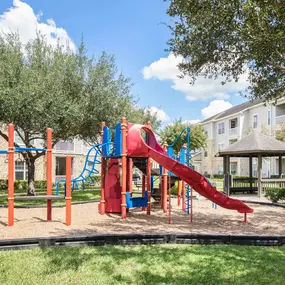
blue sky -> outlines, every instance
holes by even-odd
[[[243,102],[244,98],[234,95],[246,86],[245,79],[239,84],[231,84],[226,87],[221,86],[219,82],[207,81],[200,77],[196,86],[189,86],[187,79],[181,80],[177,79],[178,72],[175,65],[180,61],[164,50],[168,47],[166,43],[170,36],[170,31],[162,22],[168,23],[169,19],[166,13],[168,4],[162,0],[146,0],[142,1],[126,0],[114,1],[88,0],[75,1],[69,0],[13,0],[0,0],[0,29],[4,30],[8,28],[23,34],[23,40],[33,36],[32,30],[39,28],[49,33],[53,31],[60,37],[69,38],[77,45],[83,33],[88,53],[98,56],[103,50],[115,55],[117,64],[120,70],[134,82],[133,93],[140,97],[139,105],[161,109],[160,114],[166,124],[174,118],[181,118],[185,120],[191,120],[202,119],[218,111]]]

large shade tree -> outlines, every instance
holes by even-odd
[[[134,117],[142,123],[151,120],[157,121],[156,114],[150,114],[145,110],[136,106],[134,98],[131,93],[131,81],[122,74],[118,74],[114,57],[103,52],[98,59],[88,57],[84,45],[83,40],[76,53],[60,44],[55,48],[49,45],[44,37],[40,35],[35,39],[23,45],[16,34],[1,34],[0,39],[0,121],[4,126],[12,122],[15,126],[15,131],[21,139],[24,145],[29,148],[35,147],[34,142],[45,141],[46,137],[46,127],[53,128],[53,146],[61,140],[67,140],[78,138],[85,140],[91,143],[97,142],[101,127],[101,122],[105,121],[108,125],[112,126],[124,116]],[[35,177],[35,161],[42,156],[44,152],[28,151],[21,154],[28,167],[28,195],[35,195],[34,183]],[[7,140],[7,135],[3,127],[0,131],[1,137]]]
[[[186,135],[185,131],[177,141],[176,140],[177,139],[180,134],[185,128],[190,127],[190,149],[192,150],[196,150],[201,148],[205,148],[207,140],[207,136],[204,131],[202,126],[200,125],[194,125],[190,123],[186,122],[182,122],[182,120],[180,119],[176,119],[173,123],[169,124],[162,129],[159,134],[160,138],[162,142],[167,142],[168,145],[171,145],[176,141],[176,142],[174,146],[174,150],[178,153],[185,142]]]
[[[220,76],[220,80],[224,83],[228,81],[237,81],[241,74],[247,72],[250,86],[246,94],[250,97],[254,98],[275,99],[284,95],[285,85],[285,1],[281,0],[184,0],[165,0],[170,3],[167,13],[173,18],[173,22],[170,26],[172,33],[172,37],[168,42],[170,50],[176,55],[180,55],[185,60],[179,65],[182,75],[189,75],[193,84],[197,76],[201,75],[211,78],[216,78]]]

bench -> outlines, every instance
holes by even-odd
[[[46,195],[41,195],[43,196],[15,196],[14,199],[20,201],[20,200],[22,201],[26,201],[43,200],[64,200],[65,198],[66,197],[62,196]]]

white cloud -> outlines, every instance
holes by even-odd
[[[39,32],[43,35],[45,35],[49,44],[53,46],[57,45],[58,39],[62,45],[65,46],[69,45],[72,50],[75,50],[75,46],[71,39],[68,35],[66,30],[62,28],[56,26],[56,23],[52,19],[48,19],[45,23],[40,21],[42,13],[36,15],[33,10],[31,6],[26,3],[19,0],[13,0],[13,6],[9,10],[0,15],[0,30],[5,33],[12,32],[18,32],[20,39],[23,43],[27,43],[31,39],[36,38],[36,33]]]
[[[183,60],[181,56],[175,57],[172,53],[166,58],[161,58],[158,60],[143,68],[142,71],[144,79],[171,80],[173,83],[172,88],[183,93],[187,99],[192,101],[199,100],[205,100],[211,98],[229,99],[229,93],[236,93],[240,91],[245,89],[248,85],[247,81],[247,74],[243,74],[240,78],[239,82],[230,82],[224,85],[220,83],[222,81],[222,77],[216,80],[210,79],[206,79],[202,76],[199,76],[195,82],[194,86],[189,84],[190,79],[187,75],[183,78],[179,78],[178,75],[181,74],[177,67]]]
[[[156,114],[159,119],[163,122],[169,121],[170,119],[170,118],[163,110],[153,106],[146,109],[149,110],[152,115],[155,115]]]
[[[226,110],[232,107],[232,104],[223,100],[215,100],[210,102],[209,106],[206,107],[201,110],[201,112],[203,116],[205,119],[210,117],[221,112]]]
[[[192,120],[184,120],[183,123],[188,123],[192,125],[199,123],[201,120],[199,119],[196,119]]]

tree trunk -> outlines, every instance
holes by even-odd
[[[28,169],[28,188],[27,195],[30,196],[34,196],[36,195],[35,186],[35,182],[34,184],[35,178],[35,159],[30,159],[26,160],[26,161]]]

